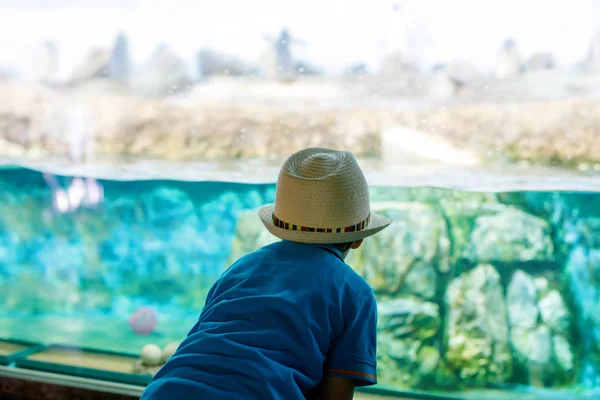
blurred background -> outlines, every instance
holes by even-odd
[[[255,209],[274,200],[276,175],[283,159],[307,145],[353,150],[368,178],[374,208],[396,220],[393,228],[368,241],[347,261],[373,286],[379,302],[379,386],[399,390],[450,394],[456,398],[594,398],[600,389],[600,134],[600,3],[589,0],[512,1],[471,0],[271,1],[84,1],[0,0],[0,305],[0,344],[16,339],[44,345],[65,344],[138,356],[143,345],[180,342],[199,316],[207,289],[233,260],[275,239],[262,228]],[[160,365],[128,364],[120,372],[150,376]],[[55,364],[80,362],[53,354],[41,357]],[[115,368],[94,359],[98,369]],[[14,347],[0,345],[4,355]]]

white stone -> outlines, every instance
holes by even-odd
[[[169,359],[171,358],[178,348],[180,343],[176,342],[169,342],[164,348],[162,352],[162,362],[164,363]]]
[[[142,348],[140,356],[142,361],[142,365],[151,366],[159,365],[162,360],[162,351],[158,345],[152,344],[147,344]]]
[[[534,284],[537,290],[541,292],[542,291],[546,290],[548,287],[548,280],[542,277],[537,277],[535,278],[534,279]]]
[[[524,329],[531,329],[536,327],[539,313],[536,301],[536,290],[531,276],[520,270],[516,270],[507,288],[507,301],[509,320],[512,327],[518,327]]]
[[[566,328],[568,320],[568,311],[564,302],[559,292],[555,290],[552,290],[543,298],[539,301],[539,307],[542,318],[551,329],[559,331]]]
[[[560,336],[554,336],[553,339],[554,354],[559,364],[565,371],[569,371],[573,369],[574,365],[574,356],[568,341],[564,337]]]
[[[546,326],[542,325],[533,330],[527,330],[520,328],[516,328],[512,329],[510,336],[513,347],[519,355],[530,361],[542,364],[549,363],[552,352],[552,338],[549,330]]]

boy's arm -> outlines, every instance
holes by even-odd
[[[351,400],[353,399],[355,383],[352,379],[336,377],[337,376],[329,376],[324,379],[323,385],[321,400]]]
[[[355,386],[365,386],[377,384],[376,359],[377,309],[376,301],[372,290],[368,288],[360,293],[357,298],[347,299],[344,331],[335,341],[329,353],[323,384],[325,393],[325,387],[338,388],[342,394],[351,390],[351,394]],[[346,399],[343,397],[332,397],[332,399]]]

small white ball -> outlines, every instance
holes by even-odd
[[[179,342],[169,342],[164,348],[162,352],[162,362],[164,363],[175,353],[179,346]]]
[[[148,344],[143,347],[141,351],[141,358],[142,364],[149,366],[154,366],[160,364],[162,359],[162,352],[159,346],[152,344]]]

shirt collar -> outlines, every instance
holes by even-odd
[[[319,245],[315,246],[318,247],[333,254],[339,258],[342,262],[345,262],[342,252],[336,247],[335,246],[326,244],[327,245]]]
[[[342,252],[336,247],[330,244],[319,244],[315,245],[307,244],[300,243],[283,240],[283,242],[287,242],[290,244],[294,244],[298,245],[298,244],[306,246],[312,246],[312,247],[321,249],[330,253],[334,255],[339,258],[342,262],[345,262]]]

